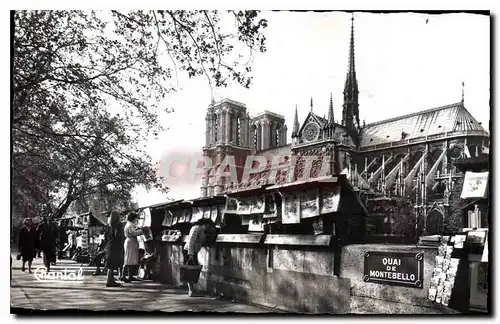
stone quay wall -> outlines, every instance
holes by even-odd
[[[199,282],[196,286],[198,290],[218,296],[223,296],[255,304],[292,312],[309,313],[354,314],[443,314],[454,313],[450,309],[429,301],[427,295],[438,249],[411,245],[367,244],[348,245],[342,248],[339,261],[334,259],[336,254],[331,246],[314,246],[265,243],[264,234],[258,243],[226,242],[203,248],[198,255],[198,260],[203,267]],[[395,286],[364,281],[364,254],[369,251],[394,252],[414,252],[423,254],[423,288]],[[158,242],[157,279],[163,282],[180,286],[180,267],[183,262],[182,249],[186,238],[177,242]]]

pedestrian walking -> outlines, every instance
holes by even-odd
[[[67,249],[68,247],[68,230],[66,224],[63,222],[61,222],[59,228],[59,245],[58,254],[57,258],[60,260],[65,258]]]
[[[40,237],[39,233],[40,234],[37,230],[37,226],[36,225],[32,225],[34,226],[35,238],[35,252],[34,257],[41,258],[42,247],[41,244]]]
[[[198,258],[198,254],[201,249],[202,244],[204,243],[208,232],[210,231],[210,228],[213,223],[210,219],[201,219],[195,223],[190,230],[188,239],[184,247],[184,251],[187,251],[187,255],[184,254],[185,259],[184,263],[187,265],[199,266]],[[193,283],[188,281],[188,295],[191,297],[193,294]]]
[[[124,250],[123,238],[124,232],[122,225],[121,227],[120,219],[120,215],[118,211],[112,211],[109,220],[105,236],[106,246],[105,250],[106,258],[106,262],[105,267],[108,269],[106,287],[116,287],[121,285],[115,281],[114,275],[114,271],[119,269],[123,266]]]
[[[70,230],[68,232],[67,239],[69,246],[69,259],[72,259],[76,251],[77,247],[77,235],[76,231]]]
[[[138,221],[138,214],[131,212],[127,217],[127,222],[124,229],[125,240],[124,245],[124,255],[123,282],[129,282],[137,279],[133,279],[133,273],[135,268],[138,268],[140,259],[139,258],[139,245],[137,237],[143,234],[142,229],[137,227]],[[128,275],[128,278],[125,277]]]
[[[36,243],[36,231],[34,228],[31,218],[26,218],[23,223],[24,225],[19,234],[19,243],[18,241],[19,252],[22,259],[22,271],[25,272],[25,263],[28,262],[28,270],[30,274],[31,272],[32,262],[34,257],[36,253],[35,249]]]
[[[38,228],[38,232],[40,233],[40,237],[41,245],[43,253],[43,259],[46,270],[48,273],[50,270],[50,265],[55,264],[56,260],[57,231],[57,229],[50,218],[46,218],[44,217]]]
[[[94,274],[93,273],[94,276],[101,275],[101,265],[103,258],[105,261],[106,253],[106,249],[107,243],[105,237],[106,232],[104,229],[103,233],[99,236],[103,236],[101,235],[104,234],[104,237],[100,238],[101,240],[98,247],[98,251],[96,255],[92,261],[91,260],[91,264],[93,264],[96,266],[96,270]]]

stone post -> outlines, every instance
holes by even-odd
[[[205,118],[206,122],[206,136],[205,147],[210,147],[210,131],[211,127],[210,123],[211,119],[209,114],[207,111],[207,114]]]
[[[270,147],[273,148],[277,147],[277,123],[272,121],[271,123],[270,121]]]
[[[225,110],[226,121],[225,126],[225,144],[230,143],[231,139],[231,115],[232,115],[229,109],[227,107]]]
[[[253,151],[257,150],[256,149],[255,142],[255,136],[256,128],[255,124],[252,123],[250,126],[250,130],[248,134],[249,148]]]
[[[259,121],[257,121],[256,124],[257,131],[256,146],[256,150],[258,151],[262,150],[262,123]]]
[[[234,124],[235,126],[233,131],[235,143],[239,146],[241,146],[241,142],[242,140],[240,135],[241,133],[241,126],[242,128],[241,122],[241,118],[239,112],[236,112],[236,114],[234,120]]]
[[[208,123],[209,127],[207,131],[209,140],[209,145],[207,146],[212,146],[215,144],[216,144],[214,140],[214,116],[213,112],[212,112],[209,117],[209,119]]]
[[[221,123],[220,132],[221,140],[221,144],[225,144],[226,142],[226,112],[223,110],[221,110]]]
[[[246,116],[243,114],[240,118],[239,140],[240,143],[238,144],[242,147],[246,147],[247,144],[246,143],[248,137],[247,132],[246,126],[247,126],[246,120]]]
[[[246,124],[245,133],[247,141],[246,143],[248,148],[253,146],[254,132],[253,126],[251,124],[251,120],[249,115],[247,112],[246,117]]]
[[[269,120],[265,119],[263,119],[261,123],[262,124],[261,129],[261,149],[264,150],[268,149],[269,147],[269,124],[270,124]]]

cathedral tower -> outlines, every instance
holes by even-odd
[[[250,118],[244,104],[228,99],[224,99],[218,103],[212,102],[207,111],[206,118],[206,137],[205,146],[203,149],[204,157],[209,159],[212,163],[205,167],[204,172],[201,189],[201,196],[206,197],[220,194],[229,185],[228,180],[221,178],[217,176],[219,168],[227,168],[227,165],[222,165],[226,156],[233,156],[236,169],[239,177],[242,173],[242,169],[246,157],[249,153],[250,144],[251,139],[249,135],[250,125]]]

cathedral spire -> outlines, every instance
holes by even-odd
[[[464,104],[464,87],[465,89],[464,81],[462,81],[462,99],[461,101],[463,107]]]
[[[350,41],[349,50],[348,69],[346,77],[344,92],[344,99],[342,115],[342,125],[347,128],[348,132],[354,137],[358,136],[360,126],[358,105],[358,85],[356,77],[354,47],[354,18],[352,14],[351,21]]]
[[[334,119],[333,102],[332,93],[330,93],[330,99],[328,115],[328,121],[330,125],[333,125],[334,123]]]
[[[355,68],[354,49],[354,17],[352,12],[351,23],[351,33],[350,42],[349,61],[349,73],[353,73],[355,76]]]
[[[310,110],[312,113],[313,109],[313,99],[311,96],[310,103]]]
[[[295,111],[294,122],[292,132],[292,137],[298,137],[299,128],[298,113],[297,106],[296,104]]]

